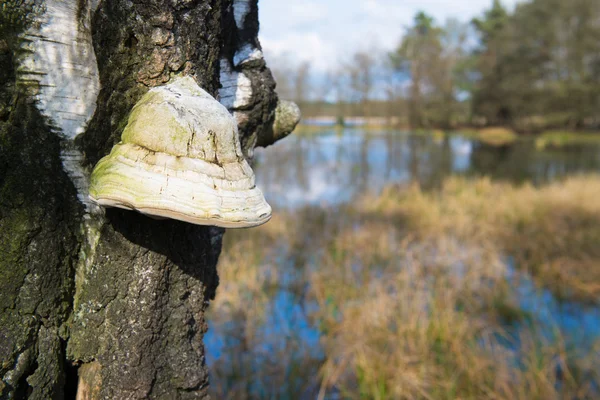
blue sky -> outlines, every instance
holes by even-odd
[[[417,11],[422,10],[431,15],[441,24],[449,18],[457,18],[465,22],[479,15],[492,4],[492,0],[295,0],[259,0],[259,7],[261,28],[259,37],[269,63],[269,58],[287,57],[294,61],[311,61],[313,70],[323,72],[336,66],[339,60],[344,60],[357,50],[387,51],[393,49],[400,39],[405,27],[410,24]],[[512,9],[519,0],[503,0],[503,4]]]

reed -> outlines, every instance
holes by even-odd
[[[565,299],[598,302],[600,275],[600,204],[600,177],[583,175],[541,187],[495,183],[487,179],[471,180],[450,178],[437,191],[424,191],[416,185],[391,186],[378,195],[368,196],[349,206],[325,209],[315,207],[275,213],[272,222],[251,231],[228,232],[219,266],[221,284],[208,316],[218,334],[225,337],[221,357],[212,364],[214,392],[218,398],[242,398],[475,399],[530,399],[585,398],[597,395],[600,366],[600,345],[584,354],[571,347],[570,339],[557,325],[549,335],[547,325],[519,307],[518,280],[521,273]],[[318,338],[306,337],[307,326]],[[293,300],[281,303],[282,294]]]
[[[443,235],[449,235],[476,246],[493,246],[497,252],[515,257],[517,267],[529,271],[541,285],[550,289],[558,296],[568,299],[597,302],[600,295],[600,205],[597,200],[600,195],[600,177],[590,175],[574,177],[539,188],[526,184],[518,187],[505,183],[494,183],[486,178],[475,181],[458,178],[449,178],[438,192],[425,192],[415,185],[408,188],[390,187],[377,199],[364,199],[362,207],[368,213],[381,215],[404,225],[407,231],[422,239]]]

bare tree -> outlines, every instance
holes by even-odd
[[[372,114],[370,101],[376,78],[375,71],[376,60],[374,55],[366,51],[359,51],[353,55],[352,61],[349,66],[350,74],[350,85],[356,94],[355,100],[360,106],[360,112],[363,116],[368,117]]]
[[[307,61],[302,61],[297,67],[293,76],[294,92],[294,101],[301,106],[305,105],[309,100],[311,92],[311,83],[310,79],[311,75],[311,64]]]
[[[276,55],[278,56],[268,54],[266,55],[269,60],[270,68],[276,83],[277,92],[282,98],[293,99],[295,98],[295,84],[294,75],[296,67],[289,54]]]

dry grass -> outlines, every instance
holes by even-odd
[[[512,130],[507,128],[497,127],[490,127],[482,129],[477,132],[477,139],[489,145],[494,146],[503,146],[511,144],[515,142],[518,137],[516,133]]]
[[[472,138],[490,146],[499,147],[511,145],[518,140],[518,136],[514,130],[502,127],[487,127],[489,128],[475,129],[470,128],[459,130],[458,132],[465,136]]]
[[[599,380],[600,347],[583,357],[572,352],[558,327],[551,342],[538,324],[519,308],[505,256],[513,255],[517,266],[530,272],[540,284],[567,298],[597,302],[600,282],[600,203],[600,177],[584,176],[540,188],[526,185],[519,187],[482,180],[449,179],[437,192],[423,192],[418,186],[390,187],[380,195],[339,210],[306,209],[277,214],[269,224],[255,230],[228,232],[219,267],[221,285],[209,317],[221,333],[235,338],[225,347],[223,359],[210,366],[217,398],[306,398],[338,396],[363,399],[549,399],[594,397],[592,385]],[[277,312],[271,301],[281,290],[293,294],[319,332],[322,355],[317,356],[308,349],[296,332],[266,329]]]
[[[509,184],[493,183],[486,178],[474,182],[463,179],[454,178],[447,180],[439,192],[427,193],[420,190],[418,186],[407,188],[390,188],[376,201],[365,201],[363,208],[374,215],[383,215],[405,224],[408,230],[422,239],[448,234],[474,246],[494,246],[496,251],[516,257],[518,267],[527,269],[544,286],[548,287],[561,297],[596,302],[600,295],[600,204],[600,179],[595,176],[580,176],[537,189],[530,185],[514,187]]]
[[[470,247],[453,238],[441,236],[424,240],[413,238],[397,242],[397,229],[378,225],[337,237],[320,269],[311,276],[312,292],[319,304],[318,311],[313,315],[324,334],[322,340],[327,358],[321,370],[322,380],[321,399],[331,390],[341,391],[344,398],[369,399],[532,399],[583,398],[590,394],[590,382],[576,375],[590,360],[572,358],[560,342],[544,342],[534,329],[522,328],[515,337],[504,330],[503,323],[508,318],[522,318],[506,278],[507,268],[493,247]]]
[[[373,227],[366,232],[351,233],[338,238],[330,251],[336,258],[312,275],[313,293],[319,304],[319,312],[315,315],[324,333],[324,344],[328,358],[323,367],[323,395],[328,387],[334,386],[343,391],[347,398],[399,399],[404,398],[455,398],[459,395],[481,395],[494,388],[489,386],[495,379],[492,375],[497,373],[494,354],[476,343],[481,340],[493,342],[493,335],[498,332],[485,317],[470,318],[469,312],[477,314],[495,294],[490,291],[490,282],[503,283],[502,265],[496,259],[488,259],[489,255],[474,249],[465,249],[452,239],[441,239],[434,243],[405,242],[390,246],[381,244],[393,240],[394,231],[381,226]],[[475,259],[489,262],[489,268],[481,269]],[[378,248],[378,255],[365,256],[369,249]],[[365,262],[370,268],[355,268],[355,264]],[[356,259],[356,253],[364,255]]]
[[[573,146],[596,145],[600,144],[600,136],[597,132],[591,133],[587,133],[564,131],[547,131],[536,137],[535,144],[537,149],[541,150],[549,148],[552,149],[559,149],[566,148]]]

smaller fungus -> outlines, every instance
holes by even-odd
[[[114,146],[110,154],[99,161],[92,172],[90,190],[90,200],[102,206],[135,210],[151,216],[176,219],[195,224],[212,225],[229,228],[240,228],[260,225],[271,219],[271,208],[266,202],[262,193],[255,185],[255,176],[250,166],[242,154],[236,122],[227,109],[197,85],[191,77],[182,77],[165,86],[154,88],[147,92],[133,108],[120,142]]]
[[[260,133],[257,142],[257,146],[266,147],[286,137],[293,131],[300,120],[301,114],[299,107],[294,102],[285,100],[280,100],[275,111],[275,118],[272,127]]]

